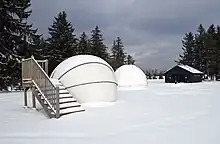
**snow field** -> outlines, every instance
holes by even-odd
[[[123,143],[130,144],[136,143],[141,144],[198,144],[220,144],[220,116],[219,112],[220,106],[219,104],[220,100],[219,94],[220,82],[207,82],[191,84],[165,84],[163,80],[148,80],[148,86],[146,90],[132,91],[118,91],[118,101],[114,103],[91,103],[83,104],[87,111],[64,116],[59,119],[47,119],[41,111],[32,110],[23,108],[23,93],[19,92],[9,93],[0,93],[0,143],[3,144],[40,144],[53,143],[58,144],[62,143],[101,144]],[[39,103],[37,108],[40,108]]]

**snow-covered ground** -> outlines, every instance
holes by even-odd
[[[206,82],[194,84],[166,84],[160,80],[148,80],[148,89],[136,91],[118,91],[118,101],[113,104],[101,104],[96,107],[91,104],[83,105],[88,109],[84,112],[64,116],[59,119],[47,119],[42,113],[35,110],[27,109],[23,108],[23,92],[3,93],[0,94],[0,144],[44,144],[48,143],[61,144],[73,143],[84,144],[152,144],[220,144],[220,138],[220,82]]]

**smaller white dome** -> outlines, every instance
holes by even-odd
[[[136,66],[134,65],[124,65],[120,67],[115,71],[116,78],[118,85],[118,87],[135,88],[146,88],[147,84],[147,80],[146,76],[142,70]]]

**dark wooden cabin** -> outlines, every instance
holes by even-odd
[[[204,73],[200,71],[187,65],[178,65],[165,72],[165,82],[168,83],[178,83],[180,82],[189,83],[202,82],[203,74]]]

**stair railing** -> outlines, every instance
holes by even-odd
[[[54,85],[47,74],[42,68],[35,58],[32,56],[31,58],[25,59],[22,60],[22,79],[25,80],[31,80],[35,86],[38,90],[41,95],[41,96],[48,105],[53,113],[54,113],[55,117],[58,118],[60,117],[59,94],[59,87]],[[48,114],[49,116],[52,114]],[[45,106],[42,107],[45,108]],[[44,61],[39,61],[42,62]],[[47,62],[46,60],[45,62]]]

